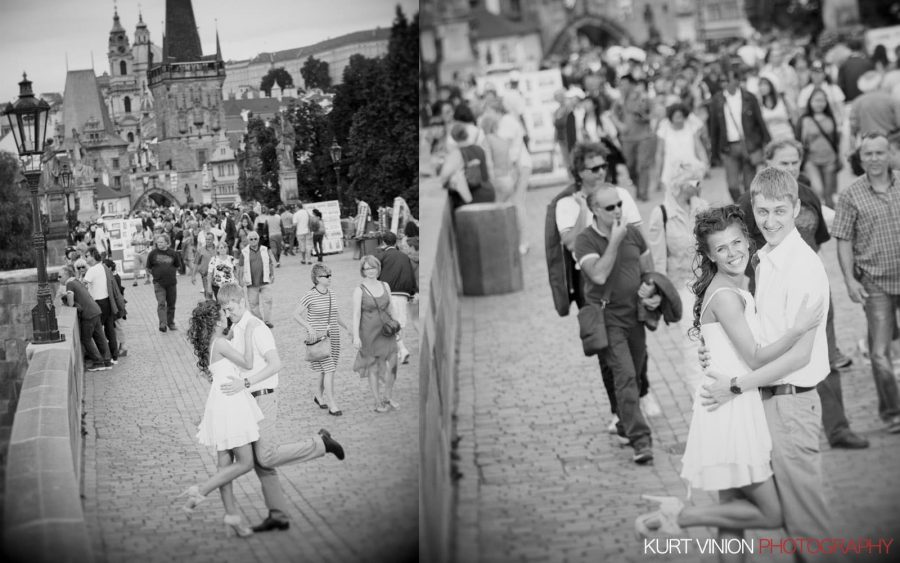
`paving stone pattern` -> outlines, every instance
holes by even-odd
[[[295,562],[405,561],[416,557],[418,536],[418,331],[408,327],[407,344],[412,353],[409,365],[401,366],[395,390],[399,412],[375,414],[368,383],[351,370],[355,353],[348,335],[342,331],[342,351],[335,383],[344,416],[332,417],[312,403],[318,379],[304,360],[303,330],[290,318],[302,294],[310,288],[309,265],[301,265],[298,257],[283,257],[274,286],[273,329],[284,368],[280,374],[277,436],[284,441],[307,439],[324,426],[344,446],[347,458],[342,463],[330,454],[311,462],[278,468],[290,509],[291,529],[258,534],[246,539],[225,536],[222,502],[215,491],[189,517],[179,509],[184,500],[174,498],[190,485],[199,484],[215,471],[215,450],[199,445],[195,437],[210,385],[198,375],[196,360],[185,336],[191,310],[200,298],[199,285],[192,286],[188,275],[178,277],[177,332],[160,333],[157,328],[156,303],[151,286],[125,284],[129,315],[125,327],[129,353],[110,371],[85,374],[85,407],[84,506],[93,548],[99,562],[218,562],[235,561]],[[341,316],[349,324],[352,318],[351,293],[360,280],[358,263],[349,252],[325,257],[334,272],[333,283]],[[267,514],[258,480],[252,471],[234,481],[234,491],[245,522],[258,523]]]
[[[543,246],[543,229],[546,206],[562,185],[528,191],[527,202],[530,251],[524,259],[525,290],[514,294],[462,298],[457,430],[460,479],[457,488],[456,551],[458,561],[491,563],[513,561],[640,561],[648,559],[693,561],[701,559],[695,548],[690,555],[646,555],[633,530],[634,517],[654,507],[639,497],[643,493],[685,496],[685,486],[679,477],[681,453],[673,453],[686,438],[691,410],[689,392],[679,375],[681,360],[676,326],[662,327],[648,338],[650,383],[664,414],[651,419],[655,460],[651,466],[635,466],[630,448],[621,448],[605,429],[611,417],[596,358],[586,358],[581,350],[575,313],[560,318],[555,311],[548,286]],[[900,538],[900,436],[886,434],[877,416],[877,400],[870,368],[856,352],[856,341],[866,335],[863,310],[848,299],[838,267],[835,242],[828,242],[821,251],[832,283],[840,347],[854,358],[853,366],[842,371],[845,407],[853,429],[871,441],[871,448],[859,451],[831,450],[822,437],[823,466],[835,537]],[[711,202],[727,200],[723,171],[717,168],[705,183],[704,196]],[[639,204],[644,218],[663,198],[657,193],[651,202]],[[693,503],[712,503],[714,495],[694,490]],[[781,531],[758,531],[747,537],[783,538]],[[702,528],[689,531],[693,538],[711,537],[713,530]],[[752,561],[790,561],[789,557],[755,556]],[[853,561],[887,559],[856,557]]]

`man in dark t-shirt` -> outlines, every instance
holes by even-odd
[[[654,309],[660,305],[660,295],[647,296],[641,282],[641,274],[652,270],[652,260],[645,241],[638,229],[622,221],[622,201],[616,188],[608,183],[587,194],[587,202],[594,218],[590,227],[585,229],[575,238],[574,255],[584,277],[585,301],[592,305],[603,305],[608,292],[608,301],[603,311],[609,346],[600,353],[613,373],[618,416],[617,431],[628,439],[634,450],[633,460],[640,465],[653,460],[650,429],[640,409],[639,400],[638,376],[647,358],[645,327],[638,320],[638,306]]]
[[[177,295],[177,282],[176,273],[183,266],[180,254],[169,247],[169,239],[167,234],[160,234],[155,237],[156,248],[151,251],[147,258],[147,268],[152,274],[155,293],[158,305],[157,310],[160,332],[177,329],[174,318]]]

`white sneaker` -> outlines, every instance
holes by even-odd
[[[662,413],[660,406],[654,397],[653,394],[648,392],[648,394],[641,398],[641,407],[644,413],[648,417],[653,417],[660,416]]]
[[[618,415],[613,415],[613,416],[607,428],[608,433],[613,435],[617,434],[617,424],[619,420]]]

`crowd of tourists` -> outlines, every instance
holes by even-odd
[[[785,528],[792,537],[831,537],[819,446],[820,428],[832,448],[867,448],[870,441],[851,430],[842,397],[840,371],[853,362],[837,348],[833,292],[844,291],[866,313],[867,335],[853,335],[870,362],[884,432],[900,435],[900,404],[892,355],[898,354],[900,287],[900,51],[890,59],[883,45],[867,55],[859,38],[826,50],[815,45],[746,41],[710,54],[669,48],[628,58],[621,47],[575,52],[560,68],[564,87],[556,93],[555,140],[572,182],[548,206],[544,235],[549,279],[557,312],[564,317],[575,302],[584,354],[597,356],[612,415],[608,429],[642,466],[653,461],[653,442],[648,418],[661,414],[649,386],[646,329],[654,330],[661,320],[678,324],[684,356],[678,371],[693,395],[693,415],[680,471],[690,487],[719,492],[719,505],[687,506],[679,498],[647,496],[661,507],[637,520],[636,528],[642,536],[683,535],[684,526],[715,526],[723,538],[740,537],[746,528]],[[522,210],[532,161],[515,79],[502,91],[465,84],[441,89],[441,98],[425,111],[423,145],[455,207],[479,201],[512,201]],[[699,197],[712,167],[723,166],[731,204],[713,206]],[[821,244],[835,238],[842,279],[828,279],[819,253]],[[636,205],[659,192],[663,201],[644,218]],[[838,173],[849,167],[853,180],[839,186]]]
[[[211,387],[197,437],[201,444],[217,448],[219,471],[203,484],[189,487],[184,510],[189,513],[214,490],[221,489],[227,528],[242,536],[261,531],[288,529],[290,518],[275,468],[285,464],[309,461],[330,453],[343,460],[343,447],[324,429],[302,441],[288,444],[276,442],[278,372],[284,368],[275,345],[272,317],[276,273],[285,259],[296,256],[311,280],[311,289],[291,296],[291,302],[276,305],[295,308],[292,317],[309,347],[308,368],[319,377],[311,403],[335,417],[344,415],[335,381],[343,330],[357,355],[351,369],[369,384],[375,413],[388,413],[401,407],[392,395],[399,365],[409,363],[410,352],[403,339],[408,325],[407,307],[418,294],[418,222],[405,214],[398,223],[399,235],[389,231],[381,233],[381,246],[370,255],[357,246],[360,281],[350,296],[340,297],[332,290],[333,272],[325,260],[322,241],[326,230],[319,209],[292,206],[157,208],[133,213],[140,224],[124,242],[134,248],[132,289],[152,284],[157,303],[158,329],[162,334],[180,330],[175,321],[179,277],[190,278],[192,286],[200,283],[186,332],[202,375],[210,381]],[[110,238],[101,221],[75,228],[59,280],[59,296],[65,305],[76,307],[86,371],[110,371],[126,354],[124,323],[128,321],[126,291],[116,267]],[[241,522],[230,482],[253,468],[260,480],[269,514],[262,523],[251,528]],[[354,237],[365,232],[371,213],[366,203],[359,200],[349,233]],[[346,322],[338,312],[338,300],[348,300],[353,315]],[[325,353],[314,356],[311,349],[318,343]],[[287,283],[306,285],[305,275]],[[297,276],[293,268],[276,277]]]

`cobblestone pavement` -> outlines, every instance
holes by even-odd
[[[302,330],[290,317],[300,297],[311,285],[308,265],[301,265],[298,257],[287,256],[275,273],[273,318],[275,339],[285,368],[280,373],[277,435],[284,441],[306,439],[326,427],[347,451],[342,463],[329,454],[312,462],[278,468],[290,508],[291,526],[288,531],[275,531],[246,538],[226,538],[222,521],[224,511],[216,491],[190,517],[182,512],[176,496],[190,485],[202,483],[215,469],[215,450],[198,444],[195,435],[210,387],[198,374],[195,357],[185,337],[190,311],[201,296],[187,275],[178,278],[177,332],[160,333],[157,329],[156,305],[151,286],[125,284],[129,315],[125,325],[129,353],[110,371],[85,374],[85,401],[84,507],[95,554],[100,562],[200,562],[251,561],[284,562],[405,561],[416,557],[418,537],[418,330],[408,327],[407,344],[413,354],[408,365],[401,366],[394,394],[401,410],[387,414],[374,413],[368,384],[351,370],[355,352],[348,336],[342,331],[342,351],[335,382],[344,417],[331,417],[312,402],[317,377],[303,359]],[[358,263],[349,251],[324,258],[332,268],[339,313],[348,325],[352,317],[351,292],[360,279]],[[257,523],[267,514],[258,480],[252,472],[234,481],[236,499],[246,522]]]
[[[680,454],[672,453],[686,437],[691,407],[688,390],[679,376],[681,358],[675,327],[662,327],[648,338],[651,385],[664,414],[650,419],[654,438],[655,463],[644,467],[633,464],[630,449],[621,449],[606,430],[611,415],[596,360],[582,355],[575,314],[558,318],[549,292],[543,247],[543,229],[546,206],[562,186],[531,190],[526,198],[531,250],[524,260],[525,291],[507,295],[462,298],[457,416],[459,487],[457,491],[456,550],[460,562],[551,561],[638,561],[648,559],[691,561],[702,560],[695,545],[689,555],[648,555],[633,531],[634,517],[652,508],[640,493],[685,496],[685,487],[679,477]],[[877,401],[870,369],[856,350],[856,342],[865,336],[864,313],[848,299],[837,263],[835,242],[828,242],[821,251],[832,283],[840,347],[853,357],[853,366],[842,371],[845,408],[854,430],[871,440],[871,448],[859,451],[831,450],[822,437],[824,473],[835,538],[900,538],[900,508],[899,437],[886,434],[877,416]],[[728,199],[721,168],[705,182],[704,197],[713,203]],[[714,496],[695,490],[693,503],[711,503]],[[644,218],[662,198],[656,193],[653,201],[640,205]],[[711,538],[712,529],[692,529],[690,537]],[[766,531],[749,537],[781,538],[784,532]],[[752,561],[786,561],[790,558],[756,555]]]

